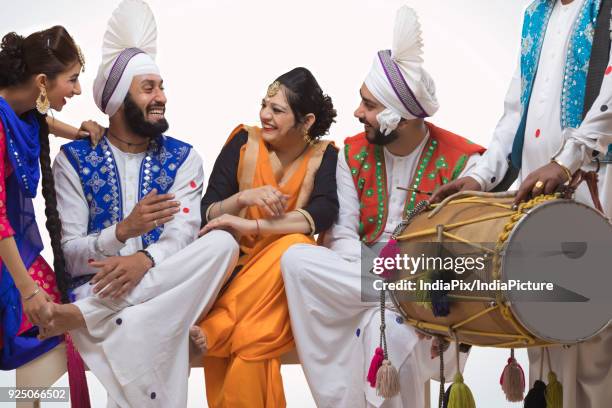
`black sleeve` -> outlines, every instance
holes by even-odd
[[[207,225],[206,214],[209,207],[214,203],[227,198],[237,193],[239,190],[237,175],[241,147],[248,141],[248,134],[244,129],[232,138],[232,140],[224,146],[216,160],[210,177],[206,191],[201,202],[201,212],[202,226]]]
[[[307,211],[311,216],[315,224],[315,233],[319,233],[328,229],[332,226],[338,216],[339,206],[337,193],[336,174],[336,170],[338,155],[338,151],[334,146],[330,144],[324,153],[320,167],[315,176],[313,191],[308,204],[303,209]]]

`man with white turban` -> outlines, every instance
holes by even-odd
[[[202,159],[189,144],[163,134],[168,128],[165,113],[166,98],[160,73],[155,61],[156,24],[150,8],[141,0],[124,0],[113,13],[104,37],[102,62],[94,86],[94,97],[99,108],[109,116],[109,128],[95,147],[87,140],[74,141],[62,147],[54,165],[58,205],[63,227],[62,242],[67,268],[73,279],[74,304],[50,308],[49,312],[52,323],[42,331],[47,336],[69,330],[85,362],[108,392],[108,407],[186,407],[191,334],[194,351],[204,351],[203,336],[197,327],[190,328],[211,306],[237,257],[238,247],[233,237],[225,231],[214,231],[196,241],[200,225],[200,200],[203,182]]]
[[[404,5],[397,13],[392,50],[379,51],[360,91],[362,100],[354,114],[365,127],[365,132],[346,139],[344,153],[338,157],[337,178],[340,211],[338,221],[324,239],[325,247],[292,246],[282,257],[282,267],[295,341],[305,373],[317,405],[323,408],[393,407],[418,408],[425,405],[424,384],[439,372],[439,360],[430,358],[430,341],[419,338],[397,313],[387,309],[385,316],[389,358],[399,371],[400,395],[386,399],[378,395],[372,378],[366,381],[372,357],[379,346],[381,318],[377,294],[368,298],[368,290],[374,278],[361,272],[361,243],[369,247],[388,240],[405,215],[428,196],[423,194],[457,177],[465,171],[484,149],[459,136],[423,121],[438,110],[434,81],[423,68],[421,30],[415,11]],[[447,375],[456,369],[453,349],[445,352]],[[398,188],[413,188],[409,193]]]

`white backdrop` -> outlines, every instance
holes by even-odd
[[[167,116],[170,123],[170,134],[193,144],[203,157],[206,175],[210,173],[214,160],[230,131],[239,123],[257,124],[259,104],[268,84],[277,76],[296,66],[305,66],[312,71],[326,93],[332,97],[338,112],[337,123],[332,127],[330,136],[340,145],[345,137],[358,133],[362,128],[352,115],[359,102],[358,90],[377,50],[391,47],[395,10],[406,2],[420,14],[424,35],[426,66],[436,82],[441,108],[433,120],[439,125],[487,146],[503,108],[503,98],[518,57],[521,11],[528,0],[312,0],[308,1],[249,0],[149,0],[158,24],[158,59],[168,95]],[[0,34],[12,31],[25,34],[57,24],[64,25],[80,45],[86,57],[86,72],[80,77],[84,94],[73,99],[56,117],[76,125],[87,118],[105,125],[109,122],[96,108],[92,97],[92,85],[100,57],[100,47],[107,20],[119,1],[35,0],[14,1],[0,0]],[[497,381],[507,359],[507,352],[493,349],[474,349],[466,367],[465,380],[471,388],[480,407],[519,406],[506,403]],[[299,366],[282,367],[289,407],[315,407]],[[190,407],[205,407],[202,369],[193,371],[190,380]],[[93,377],[89,376],[93,407],[105,407],[105,391]],[[0,372],[0,386],[14,385],[14,372]],[[36,201],[36,210],[43,230],[43,205],[40,196]],[[46,231],[42,231],[47,244],[44,254],[47,259],[52,259]],[[526,352],[518,352],[519,362],[527,369]],[[52,153],[57,152],[62,140],[53,140]],[[42,406],[58,407],[63,405],[49,403]],[[68,384],[65,376],[57,385]]]

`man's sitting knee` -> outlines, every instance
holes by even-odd
[[[237,255],[239,251],[239,245],[233,235],[226,231],[220,230],[215,230],[207,233],[205,236],[208,236],[217,248],[226,250],[236,254]]]
[[[288,248],[284,253],[281,258],[281,269],[283,273],[283,276],[295,275],[301,272],[303,269],[304,260],[308,258],[306,250],[312,248],[312,245],[308,244],[298,243]]]

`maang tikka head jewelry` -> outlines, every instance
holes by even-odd
[[[267,97],[273,97],[279,92],[280,88],[281,85],[279,81],[274,81],[268,88],[267,93]]]

